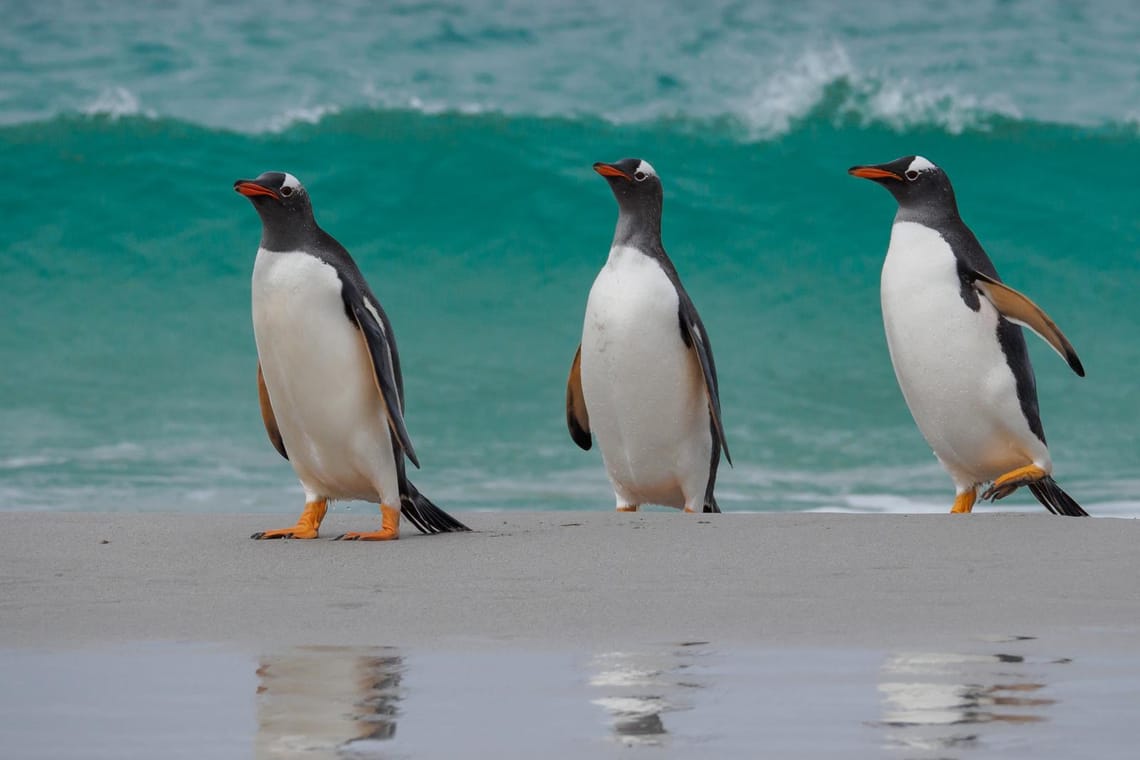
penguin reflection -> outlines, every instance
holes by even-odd
[[[912,750],[943,751],[949,749],[974,747],[984,742],[987,723],[1030,724],[1047,721],[1047,708],[1056,701],[1039,695],[1045,686],[1040,668],[1032,667],[1022,656],[1006,654],[976,655],[923,653],[891,656],[883,666],[879,689],[883,697],[883,725],[889,728],[887,739],[889,745]]]
[[[258,733],[255,756],[260,759],[311,756],[314,751],[331,753],[356,747],[362,742],[383,741],[395,737],[404,660],[395,650],[383,648],[306,647],[263,658],[258,669]]]
[[[594,672],[589,685],[604,692],[604,696],[594,699],[592,703],[604,708],[610,714],[612,731],[616,739],[627,745],[662,745],[669,736],[663,717],[664,713],[692,710],[690,690],[705,687],[695,669],[696,659],[706,653],[701,649],[702,642],[685,643],[665,653],[608,653],[596,657],[593,663]]]

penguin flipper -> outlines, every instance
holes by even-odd
[[[590,450],[592,446],[588,412],[586,406],[581,383],[581,345],[579,345],[572,363],[567,383],[566,402],[566,416],[568,429],[574,442],[583,450]]]
[[[971,273],[974,286],[1005,318],[1029,329],[1048,343],[1067,363],[1078,376],[1085,377],[1085,372],[1083,366],[1074,348],[1051,318],[1039,307],[1026,296],[986,275],[976,271]]]
[[[372,363],[374,380],[378,391],[384,403],[387,417],[395,440],[408,458],[418,469],[420,465],[404,422],[401,405],[401,397],[398,391],[391,347],[386,330],[377,317],[367,308],[363,299],[345,300],[351,310],[352,316],[358,327]]]
[[[257,376],[260,410],[264,425],[269,438],[274,447],[283,458],[289,459],[271,404],[260,363],[258,361]]]
[[[682,297],[679,306],[679,318],[682,338],[686,346],[693,348],[701,370],[708,399],[708,406],[713,428],[728,463],[732,463],[722,422],[717,375],[711,347],[706,338],[702,324],[691,301],[686,297]]]

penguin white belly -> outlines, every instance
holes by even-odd
[[[990,302],[979,295],[980,309],[974,312],[962,298],[956,259],[948,243],[933,229],[915,223],[899,222],[894,225],[881,279],[882,310],[889,351],[901,390],[920,431],[960,487],[969,487],[1033,462],[1049,466],[1047,449],[1030,429],[1017,395],[1015,378],[997,337],[999,314]]]
[[[341,295],[341,283],[333,267],[304,252],[273,252],[259,250],[253,272],[252,297],[254,333],[265,383],[289,459],[309,496],[337,499],[362,499],[399,505],[398,481],[385,413],[375,382],[370,358],[358,331],[348,320]]]
[[[582,389],[591,425],[620,504],[653,503],[700,510],[709,474],[712,441],[706,396],[698,362],[684,343],[680,331],[678,294],[659,263],[635,249],[616,246],[592,286],[587,304],[582,341],[581,368]]]

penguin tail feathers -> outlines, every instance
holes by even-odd
[[[1050,513],[1065,516],[1088,516],[1087,512],[1054,481],[1052,477],[1048,476],[1027,485],[1036,498]]]
[[[714,497],[710,497],[705,504],[703,510],[704,513],[721,513],[721,510]]]
[[[449,532],[464,532],[471,531],[468,527],[434,504],[425,496],[409,481],[407,485],[407,493],[402,495],[401,512],[417,529],[426,534],[431,534]]]

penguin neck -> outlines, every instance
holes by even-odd
[[[611,248],[626,247],[638,249],[647,255],[656,257],[658,252],[664,253],[661,241],[661,216],[659,210],[639,209],[635,212],[620,211]]]
[[[284,220],[278,219],[263,219],[263,232],[260,246],[266,250],[276,252],[285,252],[305,249],[307,245],[318,240],[321,231],[313,216],[309,214],[307,218],[296,218]]]
[[[936,205],[912,206],[906,206],[900,205],[896,214],[895,223],[906,222],[911,222],[937,229],[960,223],[961,219],[956,205],[951,198],[950,202]]]
[[[896,196],[899,201],[898,211],[896,216],[895,222],[916,222],[927,226],[934,227],[960,220],[955,194],[947,182],[944,187],[939,187],[932,193],[925,194],[920,200]]]

